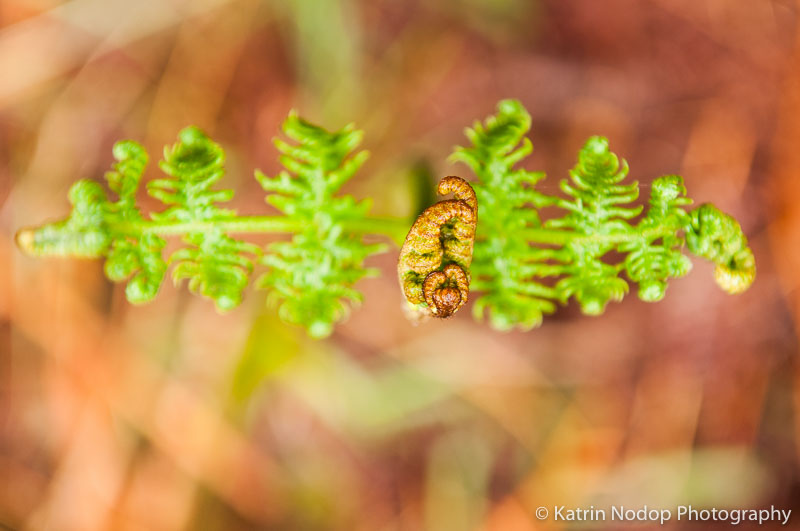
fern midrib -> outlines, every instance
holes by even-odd
[[[114,232],[132,235],[153,234],[168,236],[216,230],[226,233],[247,233],[251,234],[262,233],[297,233],[305,228],[306,221],[285,216],[243,216],[221,220],[180,222],[147,221],[135,222],[126,221],[109,223],[108,228]],[[409,220],[403,218],[367,217],[369,218],[345,220],[341,222],[345,230],[361,234],[381,234],[391,239],[399,245],[405,239]]]
[[[562,246],[571,243],[623,243],[645,239],[649,241],[674,234],[673,228],[668,226],[659,226],[642,230],[633,230],[629,232],[609,234],[597,234],[585,235],[563,230],[540,228],[527,228],[522,230],[522,234],[531,242],[545,244]]]
[[[267,233],[297,233],[304,229],[305,221],[283,216],[241,216],[234,218],[210,221],[170,222],[143,220],[139,222],[124,221],[109,223],[109,229],[115,232],[132,235],[153,234],[164,236],[171,236],[216,230],[226,233],[250,234]],[[526,239],[532,243],[561,246],[571,243],[623,243],[645,239],[649,241],[674,234],[670,227],[659,226],[626,233],[581,235],[570,231],[541,228],[528,228],[521,230]],[[369,217],[361,219],[341,220],[345,230],[360,234],[379,234],[390,238],[394,243],[401,245],[406,235],[409,220],[402,218],[377,217]]]

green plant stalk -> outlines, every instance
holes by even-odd
[[[243,216],[222,221],[172,223],[144,220],[137,222],[110,223],[108,228],[117,233],[137,237],[142,235],[175,236],[217,230],[227,234],[297,234],[305,228],[305,224],[297,220],[279,216]],[[658,227],[634,234],[582,235],[566,231],[542,228],[529,228],[522,231],[529,243],[560,246],[570,243],[594,243],[617,244],[644,238],[655,239],[670,235],[674,232],[666,227]],[[383,236],[391,240],[395,245],[400,246],[405,238],[409,221],[403,218],[371,217],[343,222],[344,227],[347,231],[359,234]],[[31,255],[46,256],[52,254],[43,252],[32,244],[35,229],[22,229],[17,234],[16,240],[21,248]],[[60,256],[61,253],[51,253]]]
[[[290,234],[298,233],[304,229],[304,224],[297,220],[279,216],[243,216],[227,220],[218,221],[174,223],[143,220],[139,222],[123,222],[109,224],[109,229],[132,236],[151,234],[163,236],[173,236],[212,230],[217,230],[229,234],[273,234],[277,233]],[[672,234],[671,230],[664,226],[633,234],[615,234],[586,236],[559,230],[540,228],[528,228],[523,231],[525,238],[532,243],[551,245],[564,245],[570,242],[591,243],[621,243],[644,238],[658,238]],[[406,218],[372,217],[344,222],[344,226],[347,230],[355,233],[385,236],[398,246],[402,244],[408,230],[409,222]],[[20,229],[17,235],[17,240],[26,252],[38,255],[42,254],[28,244],[36,228]]]
[[[153,234],[164,236],[179,235],[196,232],[202,232],[214,229],[230,234],[289,233],[297,233],[305,229],[305,224],[298,220],[287,218],[283,216],[243,216],[227,220],[199,222],[170,223],[151,221],[144,221],[136,223],[129,222],[110,224],[109,228],[116,231],[132,235]],[[342,222],[346,231],[362,234],[373,234],[385,236],[397,244],[401,244],[406,234],[409,220],[400,218],[373,217]]]
[[[534,243],[563,246],[569,243],[579,243],[583,244],[594,243],[614,244],[646,239],[656,239],[674,234],[674,231],[669,227],[658,227],[634,233],[601,234],[583,235],[566,231],[542,228],[526,228],[520,232],[529,242]]]
[[[296,233],[304,229],[303,223],[280,216],[244,216],[229,220],[209,222],[169,223],[149,222],[112,224],[110,228],[133,235],[146,234],[157,234],[163,236],[178,235],[215,229],[231,234],[288,233]],[[572,242],[589,243],[621,243],[646,238],[658,238],[674,233],[669,227],[658,227],[637,233],[627,234],[594,235],[588,236],[557,230],[540,228],[526,229],[522,233],[532,243],[562,245]],[[402,244],[408,230],[409,220],[404,218],[372,217],[344,222],[345,229],[354,233],[380,235],[388,238],[397,245]]]
[[[107,224],[109,230],[132,237],[144,235],[175,236],[214,230],[230,235],[235,234],[296,234],[304,230],[305,224],[301,221],[280,216],[244,216],[222,221],[217,221],[173,223],[143,220],[139,222],[124,222]],[[372,217],[343,222],[343,226],[348,232],[386,237],[399,247],[406,236],[409,220],[403,218]],[[20,229],[16,235],[16,242],[23,251],[32,256],[64,256],[64,252],[49,252],[34,244],[35,233],[40,227]]]

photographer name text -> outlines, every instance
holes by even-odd
[[[755,509],[733,509],[697,508],[690,505],[681,505],[671,509],[650,507],[646,505],[639,507],[628,507],[620,505],[606,508],[597,508],[593,506],[586,508],[569,508],[565,506],[553,506],[551,510],[544,506],[537,508],[536,515],[541,520],[546,520],[551,517],[553,521],[564,522],[598,522],[607,521],[630,522],[657,522],[661,524],[674,520],[678,521],[703,522],[726,522],[734,526],[748,522],[753,522],[759,525],[776,522],[785,525],[789,522],[791,515],[791,510],[780,509],[775,507]]]

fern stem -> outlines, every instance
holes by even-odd
[[[523,231],[524,236],[531,242],[545,244],[561,246],[571,243],[602,242],[607,243],[621,243],[644,239],[651,240],[659,238],[673,234],[675,232],[669,227],[657,227],[650,229],[646,229],[638,232],[584,235],[570,231],[565,231],[553,229],[539,228],[528,228]]]
[[[390,238],[396,245],[401,246],[408,232],[410,223],[408,218],[400,218],[371,217],[367,218],[357,219],[345,222],[345,227],[353,232],[365,234],[380,234]]]
[[[228,219],[210,221],[174,222],[164,222],[148,221],[136,223],[119,223],[112,226],[112,230],[127,234],[157,234],[163,236],[177,235],[215,230],[230,234],[235,233],[296,233],[302,231],[305,227],[303,222],[296,219],[283,216],[245,216]],[[408,227],[408,221],[401,218],[374,218],[347,220],[343,222],[345,231],[363,234],[367,233],[384,235],[399,245],[403,240]]]

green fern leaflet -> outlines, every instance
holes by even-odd
[[[265,191],[271,192],[266,199],[300,227],[291,242],[273,243],[261,261],[269,269],[258,281],[259,286],[272,290],[269,299],[280,306],[280,316],[287,322],[306,325],[312,338],[330,335],[334,323],[346,317],[349,311],[348,301],[359,303],[363,296],[351,286],[363,277],[378,275],[378,270],[365,268],[363,262],[369,256],[385,250],[384,244],[365,245],[360,236],[346,230],[347,223],[363,223],[370,208],[369,200],[357,202],[350,196],[336,197],[339,188],[352,177],[369,155],[364,150],[351,156],[364,134],[350,126],[332,134],[291,114],[284,124],[283,131],[295,144],[278,139],[274,142],[282,154],[281,162],[288,169],[272,179],[257,171],[256,176]]]
[[[525,135],[530,127],[530,116],[517,100],[500,101],[496,115],[466,131],[471,147],[457,147],[451,159],[467,163],[480,180],[474,185],[482,212],[473,261],[474,289],[485,292],[474,304],[476,318],[488,313],[491,325],[501,330],[517,327],[528,329],[539,325],[543,314],[554,312],[557,303],[575,299],[585,314],[601,315],[609,301],[621,301],[630,286],[620,273],[639,285],[638,297],[651,303],[664,297],[668,279],[686,275],[692,264],[680,251],[686,246],[690,252],[716,263],[715,279],[723,289],[733,294],[746,290],[755,277],[755,261],[738,222],[708,204],[688,212],[683,207],[691,203],[681,178],[672,174],[653,181],[647,212],[634,224],[644,208],[633,204],[639,196],[638,183],[623,184],[628,172],[627,164],[610,151],[607,139],[592,136],[581,150],[569,179],[559,182],[564,196],[548,196],[533,188],[545,176],[514,167],[533,150]],[[563,216],[541,221],[537,208],[554,205],[565,211]],[[614,252],[625,254],[620,262],[610,258]]]

